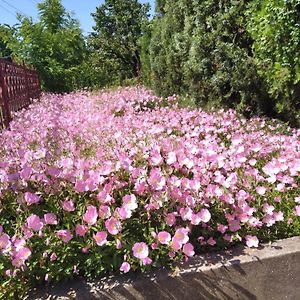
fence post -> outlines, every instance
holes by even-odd
[[[38,90],[38,99],[42,98],[41,97],[42,92],[41,85],[40,77],[38,72],[36,71],[37,80]]]
[[[26,92],[27,96],[27,101],[26,105],[30,104],[31,100],[30,102],[31,99],[30,98],[30,89],[29,91],[28,77],[27,70],[24,66],[25,77]],[[24,61],[23,64],[24,65]]]
[[[4,114],[4,123],[5,127],[8,127],[11,120],[12,119],[11,116],[9,105],[9,100],[7,88],[5,81],[5,76],[7,64],[0,61],[0,84],[2,89],[2,93]]]

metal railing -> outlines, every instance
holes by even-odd
[[[33,99],[39,98],[41,94],[41,90],[39,78],[37,71],[29,69],[26,67],[15,63],[6,59],[0,58],[0,130],[9,126],[9,124],[12,118],[11,113],[27,107],[33,102]]]

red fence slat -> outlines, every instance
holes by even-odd
[[[37,71],[29,69],[24,66],[19,65],[13,62],[8,61],[0,58],[0,130],[8,126],[11,119],[11,113],[27,107],[32,103],[33,99],[36,99],[40,97],[41,93],[40,83]]]

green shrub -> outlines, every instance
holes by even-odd
[[[160,3],[160,9],[154,23],[150,48],[151,69],[153,81],[153,88],[160,94],[165,96],[172,93],[188,94],[194,98],[198,105],[206,105],[223,106],[237,109],[242,112],[250,115],[263,113],[272,114],[274,102],[269,97],[259,73],[256,68],[256,63],[252,56],[252,40],[245,27],[246,21],[245,13],[247,8],[247,1],[217,1],[213,0],[201,1],[189,1],[183,0],[174,2],[166,0],[164,4]]]
[[[233,0],[229,1],[219,0],[193,1],[182,0],[176,1],[157,1],[156,17],[154,18],[149,53],[151,68],[144,71],[149,73],[152,80],[152,86],[159,94],[164,96],[174,93],[189,95],[201,106],[219,106],[233,108],[247,115],[262,114],[279,117],[285,121],[295,125],[299,124],[300,98],[300,67],[299,63],[300,51],[300,0],[276,1],[239,1]]]
[[[253,47],[253,54],[256,61],[258,72],[265,80],[269,93],[276,101],[276,109],[280,116],[286,120],[299,124],[300,118],[300,47],[300,0],[292,0],[268,1],[264,0],[262,1],[252,1],[248,12],[247,25],[247,29],[254,40]]]

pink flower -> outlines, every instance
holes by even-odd
[[[270,161],[272,162],[270,162],[261,169],[264,171],[265,175],[266,174],[270,176],[278,174],[280,171],[280,167],[278,163],[279,162]]]
[[[232,235],[227,234],[226,233],[223,237],[224,240],[230,242],[230,244],[233,240],[233,239]]]
[[[189,257],[194,256],[194,254],[195,254],[193,245],[190,243],[188,243],[184,245],[183,248],[183,253]]]
[[[6,250],[7,249],[11,246],[11,243],[9,235],[5,234],[1,234],[3,235],[0,235],[0,250],[2,249]]]
[[[266,192],[266,188],[262,186],[258,186],[257,188],[256,186],[256,190],[259,195],[264,195]]]
[[[222,224],[218,224],[217,230],[223,234],[225,233],[228,228],[229,227]]]
[[[114,169],[113,164],[111,161],[108,161],[104,162],[101,168],[100,174],[103,175],[109,175],[113,170]]]
[[[114,200],[109,194],[106,190],[102,190],[104,191],[99,192],[97,196],[97,200],[98,199],[100,203],[105,204],[109,204],[114,202]]]
[[[239,220],[230,220],[229,223],[229,230],[233,232],[237,231],[241,228]]]
[[[20,247],[22,248],[19,248],[15,254],[14,258],[18,260],[23,260],[23,261],[27,260],[30,256],[31,254],[31,250],[29,248],[25,247]]]
[[[97,221],[98,215],[97,210],[95,206],[89,205],[87,208],[87,209],[83,217],[83,220],[90,225],[94,225]]]
[[[159,152],[157,151],[152,151],[150,158],[150,163],[151,161],[152,165],[156,166],[161,164],[163,161],[163,160]]]
[[[109,206],[105,205],[101,205],[99,208],[99,209],[98,213],[100,218],[102,219],[106,219],[110,217],[111,215],[111,211]]]
[[[24,263],[24,261],[22,260],[20,260],[13,258],[11,262],[13,266],[17,268],[21,267]]]
[[[76,192],[80,193],[84,192],[88,190],[88,186],[87,186],[86,182],[85,182],[82,180],[77,180],[74,187],[75,191],[78,191]]]
[[[25,247],[20,247],[22,248],[17,249],[14,254],[13,257],[12,261],[12,265],[18,268],[19,267],[21,267],[30,256],[31,254],[31,250],[29,248]]]
[[[170,258],[174,258],[176,255],[176,253],[172,251],[171,250],[168,254],[168,255]]]
[[[71,200],[65,200],[62,205],[63,210],[70,212],[71,212],[75,210],[75,206],[73,201]]]
[[[207,240],[207,244],[211,245],[209,246],[214,246],[216,243],[216,241],[211,237]]]
[[[152,243],[151,245],[151,249],[154,250],[158,248],[158,244],[156,243]]]
[[[121,225],[120,221],[113,217],[110,218],[105,221],[105,226],[109,233],[113,235],[114,235],[118,234],[121,229]]]
[[[263,212],[264,212],[269,215],[272,215],[275,208],[273,207],[275,206],[270,205],[267,203],[266,202],[263,206],[263,210],[262,208]]]
[[[123,207],[120,207],[116,208],[114,216],[122,220],[129,219],[132,215],[132,211]]]
[[[132,195],[126,195],[122,198],[123,202],[122,208],[123,207],[128,210],[134,210],[138,207],[137,200],[134,194],[130,194]]]
[[[143,259],[142,260],[143,265],[150,265],[152,263],[152,259],[148,257],[147,257]]]
[[[191,189],[197,192],[201,188],[201,184],[199,180],[195,179],[194,179],[190,181],[190,185]]]
[[[237,216],[237,217],[240,222],[245,223],[250,219],[250,216],[249,215],[245,213],[242,213]]]
[[[139,259],[145,259],[149,254],[149,250],[147,244],[143,242],[139,242],[141,243],[135,243],[132,249],[133,253],[133,256]]]
[[[24,224],[22,227],[22,231],[24,236],[24,238],[28,239],[32,237],[34,234],[31,229],[29,229],[28,225],[26,224],[28,223]]]
[[[56,234],[58,238],[60,238],[63,242],[68,243],[73,237],[73,236],[69,230],[58,230]]]
[[[191,208],[189,207],[182,207],[179,212],[182,219],[182,220],[186,221],[184,220],[191,220],[192,218],[193,212]]]
[[[50,260],[51,262],[56,260],[57,258],[57,257],[56,253],[53,252],[50,256]]]
[[[206,245],[206,242],[204,237],[203,236],[199,236],[197,239],[201,246],[202,245]]]
[[[100,246],[102,246],[106,244],[107,242],[107,233],[104,231],[100,231],[93,235],[94,240],[95,240],[97,245]]]
[[[258,247],[259,241],[257,237],[255,236],[247,235],[246,237],[245,235],[246,244],[249,248],[252,247]]]
[[[182,248],[182,243],[180,243],[177,241],[173,239],[172,240],[170,245],[171,247],[174,251],[177,251]]]
[[[277,183],[276,189],[277,191],[282,192],[285,190],[285,184],[283,183],[279,183],[278,185]]]
[[[162,176],[160,170],[158,169],[152,169],[150,172],[150,177],[149,175],[148,181],[149,185],[155,190],[161,190],[165,187],[166,183],[166,179]]]
[[[26,240],[23,238],[18,238],[14,236],[12,239],[15,249],[16,250],[17,250],[26,245]]]
[[[262,220],[261,222],[258,218],[252,217],[251,216],[247,223],[250,227],[261,227],[263,225]]]
[[[35,194],[34,194],[30,192],[26,192],[24,195],[24,199],[27,205],[31,205],[39,202],[40,201],[40,197]]]
[[[165,216],[165,221],[167,225],[172,226],[174,225],[176,221],[176,217],[175,217],[174,213],[170,213]]]
[[[186,228],[180,228],[178,229],[177,229],[172,239],[173,242],[178,243],[182,245],[187,243],[189,239],[188,234],[189,230]]]
[[[52,213],[46,213],[48,214],[44,214],[44,220],[45,224],[53,225],[57,225],[58,224],[56,215]]]
[[[146,188],[146,186],[144,182],[137,182],[135,183],[135,187],[134,189],[137,194],[141,195],[145,192]]]
[[[34,231],[38,231],[42,229],[43,227],[43,223],[42,221],[37,215],[33,214],[27,218],[27,224],[28,228],[34,230]]]
[[[266,215],[263,219],[262,221],[265,223],[267,227],[270,227],[274,225],[275,223],[276,222],[274,217],[272,216],[274,215]]]
[[[298,206],[295,206],[295,210],[294,213],[295,215],[300,217],[300,205],[296,205]]]
[[[89,254],[90,246],[88,246],[83,248],[82,247],[82,251],[81,249],[82,253],[83,253],[87,254],[88,252]]]
[[[176,162],[177,161],[176,154],[175,152],[169,152],[167,156],[167,164],[170,165]]]
[[[200,217],[202,222],[206,223],[209,222],[210,218],[211,220],[211,215],[208,209],[202,208],[204,209],[201,209],[199,213],[198,213]]]
[[[127,262],[123,262],[120,268],[120,271],[125,273],[129,272],[130,268],[130,264]]]
[[[278,203],[280,203],[282,199],[281,198],[280,196],[276,196],[278,197],[274,197],[274,201]]]
[[[171,236],[170,233],[169,233],[165,231],[162,231],[158,233],[157,236],[158,241],[162,244],[168,245],[171,240]]]
[[[121,249],[122,247],[122,243],[120,239],[116,239],[116,249]]]
[[[191,223],[192,225],[196,225],[200,224],[201,220],[202,220],[199,214],[200,213],[194,214],[193,212],[191,219]]]
[[[280,212],[275,212],[273,213],[273,217],[276,222],[280,221],[284,221],[284,217],[283,212],[279,211]]]
[[[88,231],[88,227],[85,225],[83,225],[77,224],[75,229],[76,235],[83,237],[87,232]]]
[[[296,203],[300,203],[300,196],[296,197],[294,198],[296,199],[294,199]]]
[[[28,166],[24,166],[21,172],[20,171],[20,175],[23,180],[27,180],[30,179],[31,174],[32,176],[32,171],[33,171],[31,167]]]

